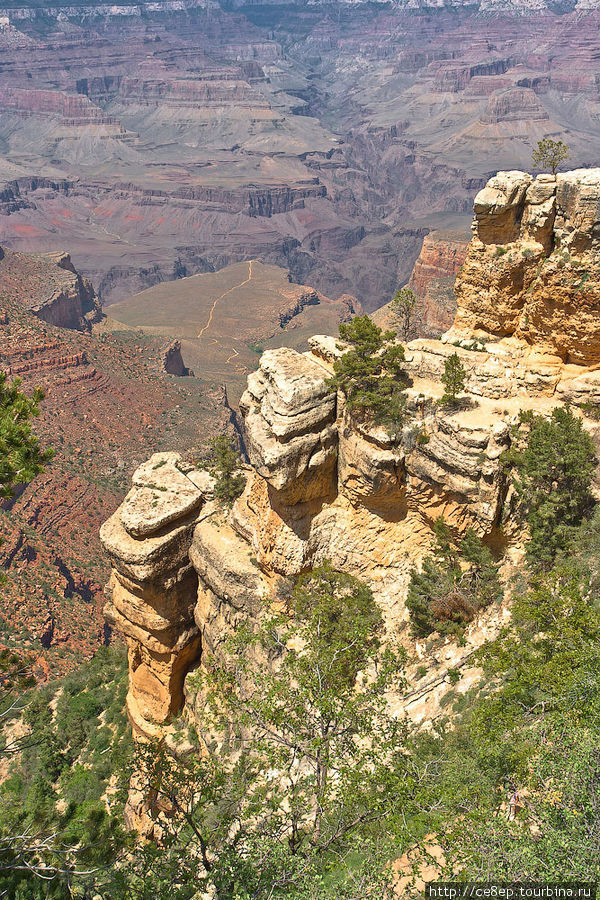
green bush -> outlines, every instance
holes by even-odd
[[[473,530],[468,530],[456,550],[452,546],[450,529],[442,519],[438,519],[435,524],[436,545],[432,556],[425,558],[421,571],[412,569],[406,604],[409,612],[413,633],[420,638],[436,631],[442,634],[461,634],[466,623],[472,620],[479,610],[502,598],[502,588],[498,575],[497,567],[489,550]]]
[[[241,463],[240,455],[234,444],[233,440],[227,435],[220,435],[211,443],[211,454],[209,462],[209,469],[216,480],[215,489],[215,496],[229,506],[242,494],[246,483],[246,478],[239,470]]]
[[[404,350],[401,345],[394,343],[395,336],[393,331],[382,331],[367,315],[356,317],[349,323],[339,325],[340,338],[351,346],[334,364],[334,377],[328,382],[332,388],[342,391],[345,396],[348,411],[358,419],[372,424],[385,426],[392,435],[397,435],[405,419],[406,396],[404,391],[407,381],[403,366]]]
[[[73,872],[105,865],[115,859],[125,840],[122,828],[123,808],[131,766],[132,740],[124,709],[127,684],[127,662],[124,647],[101,647],[94,658],[61,680],[20,695],[19,704],[24,707],[23,720],[29,729],[18,752],[9,757],[8,775],[0,787],[2,818],[0,822],[0,896],[36,898],[41,878],[34,873],[39,866],[64,870],[64,875],[58,871],[47,881],[41,897],[54,898],[89,896],[72,892]],[[38,850],[31,847],[27,839],[10,843],[10,835],[35,835]],[[110,727],[101,722],[106,710],[115,706]],[[104,798],[110,785],[110,811]],[[45,836],[49,836],[47,849],[43,849]]]
[[[54,455],[51,449],[42,449],[31,428],[31,420],[39,415],[39,405],[44,395],[40,388],[36,388],[31,399],[20,391],[21,382],[18,378],[8,382],[6,374],[0,371],[0,497],[9,497],[17,484],[29,482],[43,470],[45,463]]]
[[[567,407],[556,407],[549,419],[529,413],[521,415],[520,426],[515,435],[515,446],[505,454],[506,463],[512,469],[514,485],[529,527],[530,536],[527,551],[530,564],[535,568],[541,566],[547,569],[552,565],[558,552],[567,548],[576,528],[591,511],[594,503],[591,491],[591,482],[596,463],[594,445],[581,420]]]
[[[464,391],[466,378],[466,371],[460,360],[458,355],[455,351],[451,356],[446,359],[444,365],[444,374],[440,377],[444,387],[444,393],[440,401],[440,405],[449,408],[456,408],[459,404],[458,395]]]

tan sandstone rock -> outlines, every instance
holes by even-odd
[[[190,715],[201,721],[204,699],[186,673],[222,653],[223,643],[241,625],[253,627],[275,597],[280,577],[297,575],[325,561],[368,582],[391,633],[407,621],[405,598],[411,570],[432,549],[434,520],[442,516],[457,536],[471,528],[514,561],[522,552],[521,526],[515,518],[502,456],[511,444],[511,429],[524,409],[549,416],[555,406],[568,400],[582,408],[600,401],[600,168],[535,178],[521,172],[498,173],[476,197],[473,239],[456,283],[458,306],[455,324],[441,341],[415,340],[406,345],[407,417],[398,438],[353,419],[326,383],[344,346],[334,337],[314,336],[307,354],[284,348],[264,353],[241,401],[249,460],[246,488],[230,512],[212,500],[214,483],[207,474],[184,465],[176,454],[157,454],[135,472],[133,488],[121,508],[103,526],[101,536],[113,568],[106,616],[128,641],[130,667],[129,715],[137,734],[156,737],[185,699]],[[465,407],[453,411],[441,408],[442,376],[447,359],[456,352],[465,370]],[[585,425],[599,443],[600,428],[588,420]]]
[[[336,453],[336,433],[333,425],[335,418],[336,398],[326,383],[329,373],[316,359],[287,348],[264,352],[259,369],[248,378],[248,388],[239,403],[245,418],[246,441],[251,462],[256,469],[282,497],[288,504],[327,495],[333,487]]]
[[[170,454],[156,453],[133,474],[133,487],[126,497],[121,508],[121,522],[129,534],[135,537],[142,537],[156,533],[165,526],[184,517],[201,505],[203,494],[198,487],[177,465],[180,460],[178,454]]]
[[[557,356],[564,362],[592,367],[600,362],[600,169],[583,169],[551,176],[542,175],[533,181],[526,173],[514,172],[498,173],[475,198],[474,237],[455,287],[458,308],[451,334],[454,339],[481,333],[500,338],[513,335],[543,353]]]
[[[158,731],[183,704],[183,680],[189,668],[199,657],[201,646],[200,631],[194,619],[198,579],[189,559],[189,551],[195,526],[201,516],[210,514],[210,503],[202,510],[203,499],[212,486],[203,472],[195,484],[192,478],[194,472],[183,466],[177,454],[156,454],[133,474],[133,487],[120,508],[101,528],[101,539],[113,566],[109,590],[110,598],[105,608],[105,619],[128,640],[130,677],[127,710],[135,733],[142,737],[157,737]]]

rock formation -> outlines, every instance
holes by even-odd
[[[51,325],[82,331],[90,331],[93,324],[101,320],[102,316],[101,306],[91,283],[77,272],[68,253],[60,252],[39,254],[37,258],[3,251],[0,257],[0,277],[6,276],[10,279],[13,269],[17,268],[21,269],[21,277],[31,279],[34,289],[28,296],[22,298],[23,305],[38,318]]]
[[[165,374],[174,375],[180,377],[185,377],[195,374],[185,364],[182,356],[181,347],[181,341],[177,340],[171,342],[164,352],[163,367]]]
[[[255,620],[261,601],[273,595],[279,578],[296,575],[326,560],[369,582],[390,631],[407,621],[404,600],[409,570],[431,549],[434,520],[442,516],[458,535],[470,527],[498,549],[519,554],[522,536],[512,514],[514,499],[500,458],[511,442],[511,427],[524,409],[545,413],[567,398],[580,405],[600,399],[597,371],[587,366],[600,352],[600,343],[593,315],[584,314],[578,326],[552,331],[552,323],[580,321],[568,275],[587,266],[591,284],[581,302],[584,310],[596,310],[600,295],[593,258],[597,233],[600,169],[534,179],[523,173],[499,173],[477,197],[473,239],[455,287],[459,304],[454,327],[440,340],[415,339],[406,348],[408,418],[398,439],[380,427],[368,427],[349,416],[342,396],[333,394],[328,383],[336,357],[345,351],[334,337],[314,336],[306,353],[284,348],[265,351],[241,401],[250,467],[244,492],[229,513],[211,500],[205,472],[182,469],[174,456],[154,457],[135,474],[133,491],[103,529],[103,539],[114,566],[109,618],[128,638],[131,665],[130,714],[139,734],[152,734],[184,703],[183,674],[206,651],[218,654],[220,644],[240,620]],[[438,406],[444,362],[456,352],[465,366],[470,404],[453,413]],[[202,718],[202,701],[190,690],[186,699],[190,715]],[[545,272],[541,261],[551,259],[558,243],[560,259]],[[586,425],[595,437],[599,426],[587,419]]]
[[[162,723],[181,706],[184,675],[199,654],[200,632],[194,621],[194,612],[197,578],[189,560],[192,533],[209,489],[208,479],[187,474],[178,454],[156,454],[135,471],[132,488],[121,507],[101,528],[101,538],[113,565],[111,598],[105,610],[106,619],[126,637],[129,648],[130,688],[128,696],[128,711],[133,724],[139,720]]]
[[[472,333],[500,337],[514,336],[539,351],[573,364],[591,366],[600,362],[600,169],[587,169],[551,176],[542,174],[534,180],[523,172],[498,173],[475,198],[474,235],[457,288],[458,311],[452,336],[467,336]]]

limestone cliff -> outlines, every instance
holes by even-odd
[[[108,618],[127,638],[130,649],[129,714],[139,734],[154,734],[185,701],[184,676],[206,650],[218,654],[221,642],[239,622],[256,618],[260,602],[274,595],[279,577],[295,575],[327,559],[337,568],[361,577],[369,584],[391,630],[406,622],[405,597],[409,571],[431,547],[433,522],[442,515],[458,535],[470,527],[510,557],[520,552],[520,533],[512,515],[513,499],[500,457],[511,441],[511,427],[523,410],[548,411],[567,398],[580,405],[600,399],[597,371],[584,364],[600,356],[600,345],[592,312],[600,303],[600,287],[596,280],[600,169],[534,180],[523,173],[499,173],[476,198],[475,235],[455,287],[459,305],[453,329],[440,341],[416,340],[406,346],[408,419],[399,438],[393,440],[383,428],[366,428],[348,414],[342,396],[333,394],[328,384],[335,358],[344,350],[333,337],[314,337],[306,354],[285,347],[264,353],[241,401],[249,459],[246,488],[230,512],[215,504],[206,472],[185,468],[173,453],[155,456],[135,474],[132,492],[103,529],[102,537],[113,564]],[[457,352],[466,370],[470,405],[450,413],[438,407],[444,361]],[[569,276],[585,264],[590,275],[580,293],[574,291]],[[201,719],[202,700],[188,693],[188,712]],[[469,640],[475,645],[485,631],[475,625]],[[586,425],[594,434],[598,426],[589,419]],[[570,261],[563,258],[564,247],[570,248]]]
[[[504,337],[513,335],[528,345],[568,363],[592,366],[600,361],[600,169],[573,171],[555,176],[541,175],[534,180],[523,172],[501,172],[475,197],[474,234],[456,290],[458,308],[453,334],[467,336],[474,332]]]

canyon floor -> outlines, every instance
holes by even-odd
[[[231,400],[236,402],[244,389],[248,373],[256,367],[260,353],[265,349],[283,344],[308,349],[308,338],[315,333],[335,333],[338,324],[362,310],[356,298],[345,296],[334,302],[311,288],[292,284],[286,271],[278,267],[265,265],[255,260],[226,267],[216,273],[203,274],[157,285],[109,308],[110,317],[101,327],[119,329],[123,324],[153,334],[181,340],[185,362],[208,381],[225,383]]]

